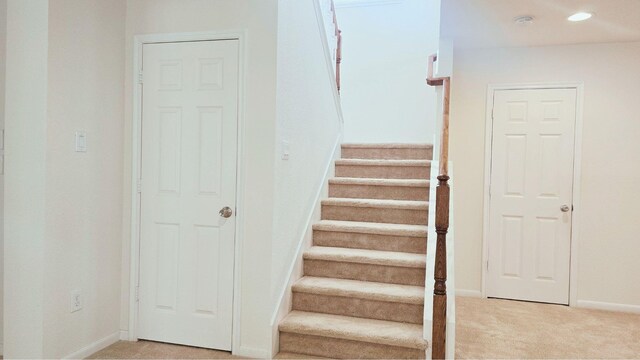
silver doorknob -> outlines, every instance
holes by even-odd
[[[232,216],[233,212],[231,208],[229,207],[224,207],[219,211],[219,215],[224,218],[228,218]]]
[[[567,205],[562,205],[560,209],[561,209],[562,212],[568,212],[570,211],[570,207]]]

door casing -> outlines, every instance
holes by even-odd
[[[131,214],[130,243],[129,284],[129,304],[128,331],[121,334],[121,340],[137,341],[138,306],[137,289],[139,285],[140,245],[140,217],[141,206],[139,188],[142,161],[141,157],[142,153],[142,86],[140,77],[142,66],[142,51],[145,44],[180,42],[213,41],[218,40],[237,40],[239,49],[238,115],[237,164],[236,189],[236,203],[238,208],[243,202],[245,175],[243,160],[244,138],[245,92],[246,56],[246,31],[242,30],[223,31],[138,35],[134,37],[132,86],[133,92],[132,140],[131,161]],[[241,250],[244,242],[244,219],[243,212],[236,210],[236,218],[234,259],[232,353],[235,354],[241,347],[239,342],[241,325],[240,320],[241,293],[240,278],[242,264]]]
[[[485,125],[485,145],[484,178],[483,231],[482,264],[482,283],[481,294],[482,298],[487,298],[487,269],[489,257],[489,231],[490,215],[489,211],[490,203],[491,170],[492,158],[493,117],[494,95],[495,91],[502,90],[529,90],[560,89],[575,89],[577,94],[576,101],[576,113],[573,179],[573,206],[570,257],[569,302],[569,306],[577,306],[578,280],[577,274],[578,264],[579,222],[581,211],[580,191],[583,117],[584,86],[583,82],[568,82],[566,83],[538,83],[516,84],[489,84],[487,91]]]

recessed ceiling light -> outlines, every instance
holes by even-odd
[[[528,25],[532,23],[533,23],[534,17],[529,15],[525,15],[523,16],[519,16],[515,18],[514,17],[514,22],[519,25]]]
[[[578,12],[568,17],[567,20],[574,22],[584,21],[585,20],[590,19],[593,15],[592,13],[586,12]]]

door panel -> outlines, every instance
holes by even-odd
[[[540,89],[536,90],[513,90],[495,91],[494,96],[490,198],[489,241],[489,267],[487,283],[487,295],[493,297],[568,304],[571,224],[571,212],[560,211],[563,204],[571,207],[573,178],[576,89]]]
[[[138,336],[142,339],[225,350],[231,350],[235,216],[223,219],[217,212],[227,206],[235,210],[236,188],[238,77],[238,45],[236,40],[152,44],[143,46],[143,74],[142,164],[139,303]]]

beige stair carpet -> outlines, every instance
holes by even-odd
[[[329,198],[322,201],[322,220],[313,226],[313,246],[303,254],[304,277],[292,286],[293,310],[280,324],[280,352],[276,358],[319,358],[424,359],[428,345],[423,336],[424,293],[429,186],[432,146],[423,144],[343,144],[342,159],[336,161],[336,177],[329,180]]]

